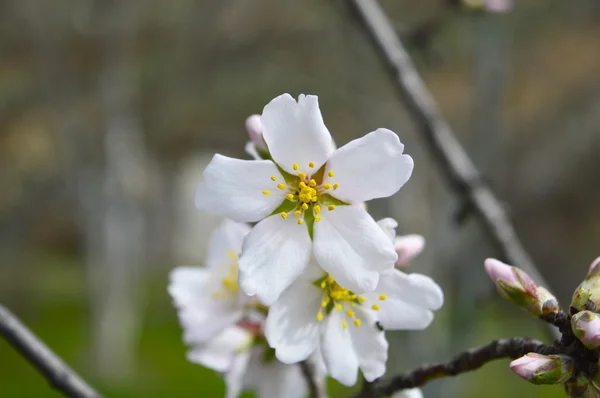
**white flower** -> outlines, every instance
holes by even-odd
[[[227,385],[227,398],[237,398],[245,387],[254,389],[260,398],[301,397],[305,396],[307,388],[299,366],[284,364],[275,359],[273,351],[267,346],[263,333],[263,328],[266,310],[257,300],[242,294],[237,281],[237,258],[244,238],[251,228],[247,225],[225,220],[212,235],[205,268],[195,267],[178,267],[171,272],[170,278],[169,291],[177,308],[180,321],[184,330],[184,341],[190,348],[187,354],[188,360],[213,369],[223,374]],[[324,373],[320,372],[318,377],[324,377]]]
[[[392,395],[392,398],[422,398],[424,397],[422,391],[418,388],[414,388],[412,389],[408,389],[399,391]]]
[[[270,308],[266,322],[265,335],[271,347],[275,348],[277,358],[284,363],[293,363],[303,360],[319,346],[328,372],[334,378],[346,385],[356,384],[358,367],[362,370],[366,380],[371,381],[384,374],[388,345],[382,329],[397,330],[415,330],[427,328],[433,318],[432,310],[440,308],[443,302],[443,294],[438,285],[428,276],[417,274],[406,274],[398,270],[393,269],[382,275],[375,290],[371,292],[355,292],[338,282],[329,274],[325,274],[316,264],[311,264],[307,271],[290,286]],[[382,224],[390,223],[388,218]]]
[[[258,160],[246,161],[216,155],[206,169],[196,195],[196,205],[241,222],[258,222],[245,241],[240,264],[240,285],[247,294],[256,296],[266,305],[273,303],[286,288],[303,273],[313,255],[324,270],[345,286],[357,291],[371,291],[377,286],[379,274],[392,268],[397,258],[392,242],[384,241],[382,231],[362,207],[349,205],[392,195],[409,179],[413,168],[413,159],[403,153],[404,146],[391,130],[379,129],[336,150],[319,110],[317,97],[301,95],[297,103],[288,93],[274,99],[264,108],[261,118],[262,134],[272,160]]]
[[[393,241],[395,250],[398,256],[398,258],[395,264],[396,267],[405,268],[414,257],[421,253],[425,246],[425,240],[422,235],[414,234],[399,236],[395,236],[395,229],[397,226],[397,222],[391,218],[386,218],[379,221],[378,223],[389,238]]]

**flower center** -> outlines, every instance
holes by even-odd
[[[317,314],[317,320],[322,321],[325,315],[329,315],[334,308],[339,312],[345,311],[347,316],[354,324],[358,328],[361,324],[361,320],[357,317],[353,308],[356,306],[361,306],[366,303],[367,299],[363,295],[359,295],[341,286],[335,281],[331,275],[328,274],[323,277],[313,282],[313,284],[322,290],[324,297],[321,303],[321,308]],[[380,294],[378,300],[383,302],[387,298],[385,294]],[[376,311],[380,309],[379,304],[372,304],[371,309]],[[346,320],[342,320],[342,325],[345,330],[348,324]]]

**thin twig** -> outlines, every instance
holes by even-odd
[[[324,380],[320,380],[318,376],[313,363],[309,362],[309,360],[306,360],[299,363],[300,368],[309,388],[310,396],[312,398],[327,398],[327,395],[325,391]]]
[[[393,75],[395,83],[410,114],[420,128],[431,152],[451,185],[461,197],[463,210],[467,209],[475,213],[493,242],[504,258],[510,263],[521,268],[527,273],[540,285],[547,286],[546,282],[521,244],[503,206],[483,179],[471,160],[456,138],[451,128],[441,115],[434,100],[417,71],[410,57],[398,37],[389,19],[377,0],[350,0],[350,4],[357,10],[376,45],[383,54]],[[559,331],[552,327],[552,333],[555,338],[560,338]]]
[[[78,398],[101,398],[101,396],[70,368],[40,340],[4,306],[0,305],[0,334],[44,376],[52,387],[61,392],[67,397]]]
[[[365,386],[354,398],[377,398],[390,395],[397,391],[419,387],[433,380],[457,375],[475,370],[494,360],[506,358],[517,358],[531,352],[547,355],[559,353],[560,348],[546,345],[539,341],[526,338],[512,338],[508,339],[496,340],[486,345],[471,349],[458,355],[446,362],[425,365],[406,373],[400,374],[388,380],[378,380]]]

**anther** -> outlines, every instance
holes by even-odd
[[[379,300],[383,301],[386,300],[387,296],[384,294],[382,294],[379,296]]]
[[[309,182],[309,186],[314,188],[317,185],[315,180],[313,179],[312,178]]]
[[[309,206],[305,203],[302,204],[302,209],[305,210],[307,210]]]
[[[285,185],[280,183],[280,184],[277,185],[277,188],[281,189],[279,190],[283,190],[285,189]]]
[[[286,196],[287,200],[292,201],[294,197],[293,194],[289,194]]]
[[[294,216],[299,216],[302,212],[303,211],[297,210],[293,212]]]
[[[293,167],[294,170],[298,170],[299,166],[296,162],[295,164],[294,162]]]
[[[339,312],[343,311],[342,310],[342,305],[340,304],[336,304],[336,310]]]
[[[287,214],[286,212],[282,212],[281,215],[281,216],[284,220],[287,219]]]
[[[272,176],[270,177],[272,181],[276,181],[277,177],[276,176]]]
[[[380,309],[379,305],[375,304],[373,304],[371,308],[374,310],[376,310],[376,311]]]
[[[366,299],[365,298],[364,296],[359,296],[358,299],[360,303],[364,303]]]
[[[306,173],[302,172],[299,172],[298,175],[299,178],[304,179],[306,178]]]
[[[342,325],[345,330],[347,327],[347,322],[346,321],[342,321]]]
[[[329,189],[331,188],[331,184],[327,183],[323,185],[324,190],[325,189]]]
[[[315,166],[314,161],[313,163],[312,161],[308,163],[308,165],[310,168],[314,168]]]
[[[326,281],[324,280],[323,280],[320,285],[321,290],[322,289],[325,289],[327,285]]]
[[[328,174],[329,177],[334,177],[334,175],[335,175],[333,171],[329,171]]]
[[[271,193],[267,190],[264,190],[262,193],[264,194],[262,195],[269,196],[270,194]]]
[[[321,216],[319,215],[318,214],[315,218],[316,223],[317,222],[320,222],[321,220]]]
[[[329,211],[331,211],[335,209],[335,205],[329,205],[328,208]]]
[[[299,185],[300,188],[306,188],[307,186],[304,182],[300,182]]]
[[[313,208],[315,213],[317,214],[321,214],[320,213],[321,210],[319,205],[315,205]]]
[[[317,317],[318,321],[322,321],[323,319],[323,315],[320,311],[317,313]]]
[[[357,327],[358,327],[362,324],[361,323],[360,319],[355,319],[354,321],[354,325]]]
[[[337,183],[336,182],[333,186],[333,189],[336,190],[338,188],[339,184]]]
[[[349,316],[347,317],[353,318],[355,314],[354,313],[352,310],[348,309],[346,312],[346,314]]]
[[[300,219],[299,218],[297,222],[300,226],[303,222],[303,219],[301,218]]]

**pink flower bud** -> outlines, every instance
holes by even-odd
[[[484,6],[487,12],[498,13],[507,12],[511,10],[514,6],[513,0],[484,0]]]
[[[600,308],[600,257],[595,260],[591,264],[587,275],[583,282],[578,287],[574,292],[570,306],[574,308],[578,311],[589,310],[595,311]]]
[[[529,381],[534,384],[552,384],[563,383],[571,377],[573,373],[573,362],[570,357],[561,355],[552,355],[546,356],[535,353],[529,353],[524,356],[515,360],[510,363],[510,367],[513,372],[524,379]]]
[[[600,318],[595,313],[588,311],[581,311],[573,316],[571,320],[572,329],[577,338],[589,349],[594,349],[600,346]]]
[[[599,257],[595,259],[590,266],[588,273],[588,276],[595,274],[597,274],[600,270],[600,257]]]
[[[491,258],[485,259],[484,266],[486,271],[495,284],[496,284],[500,281],[508,285],[521,285],[521,284],[517,276],[512,267],[498,260]]]
[[[420,254],[423,250],[425,246],[425,240],[423,236],[416,234],[409,235],[399,236],[395,238],[394,246],[395,244],[395,250],[398,255],[398,258],[395,264],[396,267],[406,267],[413,258]]]
[[[262,128],[261,119],[260,115],[255,114],[250,116],[246,119],[245,124],[249,136],[251,140],[257,148],[265,149],[267,148],[264,140],[262,134],[263,129]]]

